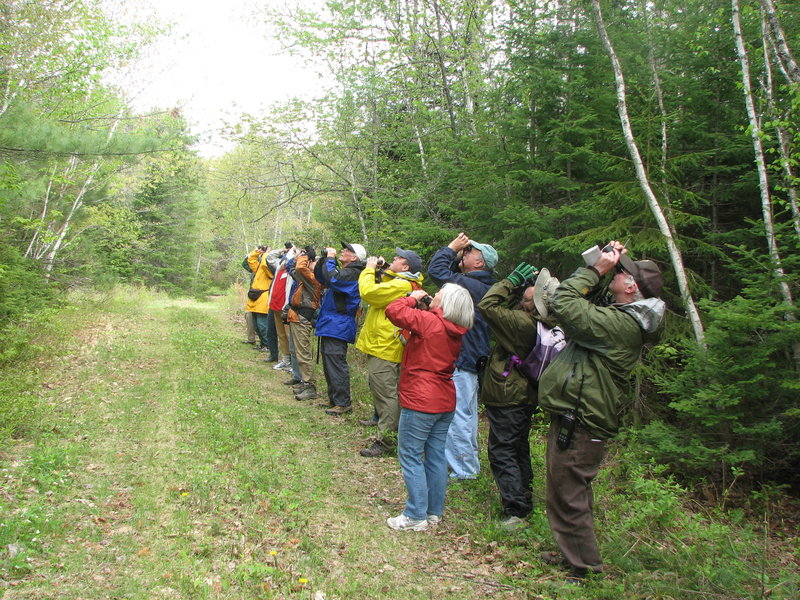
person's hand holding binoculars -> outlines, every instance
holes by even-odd
[[[601,277],[613,270],[619,261],[622,255],[627,253],[627,250],[621,242],[613,240],[603,248],[600,257],[594,265],[594,267]]]
[[[414,298],[417,304],[417,308],[424,309],[428,309],[430,304],[431,299],[428,293],[424,290],[415,290],[411,292],[410,291],[409,296]]]
[[[525,262],[521,262],[506,278],[516,287],[521,286],[524,282],[533,278],[538,272],[535,267]]]

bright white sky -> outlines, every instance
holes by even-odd
[[[315,0],[226,0],[219,2],[208,0],[108,0],[116,17],[141,20],[153,14],[162,22],[175,24],[169,36],[156,44],[123,85],[132,96],[134,108],[142,113],[154,108],[166,109],[178,106],[201,139],[198,148],[203,156],[219,155],[229,148],[215,131],[226,121],[234,121],[241,113],[259,114],[264,106],[296,97],[310,98],[319,94],[324,81],[317,72],[281,50],[262,14],[258,14],[258,7],[296,3],[309,8]]]

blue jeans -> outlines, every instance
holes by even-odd
[[[446,436],[453,416],[452,412],[430,414],[401,407],[398,431],[398,443],[397,452],[408,494],[404,515],[412,519],[419,520],[426,519],[428,514],[441,516],[443,512],[447,479],[447,464],[444,451]]]
[[[271,311],[266,314],[266,333],[265,335],[266,347],[269,351],[270,355],[270,361],[278,357],[278,343],[277,332],[272,312]]]
[[[445,450],[448,466],[452,472],[451,477],[462,479],[473,479],[477,477],[480,467],[478,452],[478,377],[476,373],[456,368],[452,377],[456,390],[456,410],[448,433]]]

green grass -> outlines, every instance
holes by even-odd
[[[353,349],[351,359],[355,411],[343,418],[328,417],[313,403],[294,401],[279,374],[238,340],[243,337],[239,300],[232,295],[208,301],[172,300],[141,289],[119,288],[116,293],[71,298],[71,305],[37,330],[30,355],[4,367],[0,416],[13,413],[12,403],[22,397],[26,418],[0,431],[0,598],[437,598],[678,598],[798,598],[798,540],[769,512],[764,523],[750,522],[743,512],[705,509],[688,503],[689,495],[631,449],[615,446],[596,484],[596,519],[608,573],[578,589],[564,588],[562,573],[537,561],[539,551],[553,549],[543,505],[543,424],[532,435],[537,505],[527,528],[508,536],[499,529],[500,507],[494,483],[485,467],[478,479],[449,486],[444,524],[435,532],[392,532],[384,519],[402,510],[405,492],[396,458],[366,460],[356,454],[370,434],[356,422],[372,415],[363,358]],[[764,499],[765,511],[781,499]],[[485,448],[485,428],[481,423],[481,448]]]

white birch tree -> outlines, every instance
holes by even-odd
[[[793,300],[791,290],[785,276],[775,230],[768,175],[762,142],[762,131],[761,120],[756,111],[751,79],[750,62],[743,38],[740,14],[740,8],[738,0],[732,0],[731,5],[732,12],[731,17],[735,47],[741,70],[742,86],[747,114],[749,122],[749,128],[754,151],[756,168],[758,175],[763,222],[768,251],[783,299],[789,306],[793,306]],[[794,345],[795,360],[800,360],[800,341]],[[791,311],[787,311],[785,318],[793,322],[795,318]]]
[[[698,344],[704,345],[705,341],[704,328],[690,290],[680,250],[675,241],[671,227],[650,184],[631,126],[627,106],[627,97],[624,76],[620,62],[612,45],[605,26],[599,0],[592,0],[592,7],[597,29],[604,47],[613,67],[617,97],[617,107],[623,133],[638,181],[667,247],[686,312]]]

